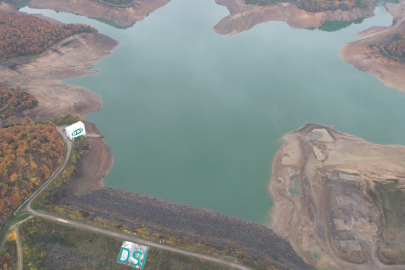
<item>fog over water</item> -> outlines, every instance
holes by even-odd
[[[268,189],[273,158],[282,143],[281,136],[309,122],[334,126],[337,130],[355,135],[376,143],[405,145],[405,95],[385,86],[372,76],[357,70],[339,59],[339,47],[357,39],[352,35],[373,26],[388,26],[392,24],[392,18],[381,5],[376,8],[375,17],[348,23],[337,22],[325,24],[320,30],[292,29],[284,22],[270,22],[261,24],[246,32],[232,36],[218,35],[210,29],[229,12],[212,0],[174,0],[166,6],[152,13],[144,20],[128,28],[121,28],[79,15],[45,10],[21,9],[29,13],[41,13],[67,23],[85,23],[94,26],[102,33],[121,42],[112,55],[99,61],[92,70],[100,70],[97,75],[66,80],[65,82],[82,86],[100,94],[103,101],[103,109],[84,118],[97,124],[114,156],[114,165],[104,180],[106,186],[124,189],[176,202],[200,207],[264,224],[269,222],[268,212],[272,204]]]

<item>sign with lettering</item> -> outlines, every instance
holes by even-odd
[[[80,135],[83,131],[85,129],[81,128],[80,128],[76,129],[76,130],[72,132],[71,136],[74,137]]]
[[[139,245],[128,241],[124,241],[121,248],[118,259],[118,263],[124,264],[133,267],[142,269],[144,266],[146,260],[148,249],[148,247],[146,246]]]

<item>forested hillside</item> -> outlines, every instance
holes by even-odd
[[[16,90],[4,87],[0,87],[0,118],[4,119],[15,114],[17,112],[22,111],[26,109],[32,108],[38,105],[38,102],[35,97],[20,89],[16,89]]]
[[[405,59],[405,33],[399,33],[401,34],[397,34],[394,38],[393,41],[388,44],[385,45],[384,48],[393,59],[398,61],[402,59]]]
[[[130,4],[135,0],[95,0],[93,1],[104,3],[108,3],[114,5],[118,5],[118,6],[120,5],[125,6]]]
[[[293,0],[289,1],[283,0],[245,0],[245,4],[259,5],[263,6],[276,4],[278,2],[291,2],[296,4],[298,8],[303,9],[310,12],[316,12],[330,10],[335,10],[339,9],[344,10],[349,10],[356,7],[363,7],[368,6],[369,0],[350,0],[346,1],[328,0]]]
[[[0,225],[11,212],[15,209],[43,183],[59,165],[63,161],[64,147],[63,139],[57,131],[55,126],[52,122],[48,125],[39,124],[25,118],[22,123],[23,124],[0,129]]]
[[[18,56],[30,55],[42,53],[56,42],[70,36],[83,32],[97,32],[96,29],[86,25],[80,24],[68,24],[61,26],[36,17],[31,15],[10,13],[0,15],[0,61],[10,58]]]

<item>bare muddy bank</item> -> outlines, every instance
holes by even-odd
[[[370,1],[367,7],[361,8],[355,8],[348,11],[343,11],[339,9],[335,11],[309,12],[297,8],[295,4],[289,3],[278,3],[272,6],[267,6],[245,5],[244,0],[216,0],[216,3],[227,7],[230,13],[230,15],[224,18],[212,28],[217,33],[222,34],[233,35],[250,29],[254,26],[269,21],[283,21],[293,28],[317,28],[327,21],[351,21],[359,18],[374,17],[374,1]]]
[[[23,57],[10,59],[0,64],[0,84],[11,87],[19,86],[35,96],[39,103],[37,107],[25,111],[9,120],[16,121],[26,116],[43,121],[52,119],[66,113],[84,115],[101,109],[102,105],[101,99],[99,95],[81,87],[61,83],[60,80],[76,77],[90,75],[94,74],[95,72],[88,71],[97,61],[109,55],[119,43],[106,36],[99,34],[83,33],[68,38],[55,44],[46,51],[38,56],[28,57]]]
[[[109,170],[112,166],[114,161],[113,156],[110,152],[110,149],[102,138],[96,125],[87,121],[84,121],[86,128],[86,135],[83,143],[84,147],[78,153],[81,157],[76,166],[76,169],[74,175],[70,177],[69,181],[59,189],[57,191],[58,196],[63,197],[85,194],[90,191],[103,187],[103,178],[107,175]]]
[[[235,218],[189,206],[172,203],[143,195],[110,188],[102,188],[79,197],[70,197],[59,199],[58,206],[73,206],[91,213],[90,218],[100,218],[122,224],[133,232],[140,228],[146,229],[150,234],[155,233],[176,237],[181,239],[184,237],[219,250],[240,251],[242,255],[246,252],[255,261],[273,265],[280,269],[310,269],[294,251],[288,242],[278,236],[269,228],[261,225],[240,220]]]
[[[368,73],[378,78],[385,86],[397,89],[402,92],[405,92],[405,63],[400,61],[396,61],[386,56],[386,52],[383,50],[383,46],[392,40],[396,34],[405,32],[405,0],[400,0],[399,4],[385,3],[386,10],[394,17],[394,24],[389,27],[375,27],[357,34],[364,39],[362,39],[345,45],[340,49],[340,56],[342,60],[360,70]]]
[[[108,5],[89,0],[32,0],[27,5],[31,8],[56,10],[60,11],[77,13],[88,17],[99,18],[104,18],[114,22],[121,26],[128,26],[133,24],[138,21],[145,19],[148,14],[168,4],[172,0],[154,0],[134,1],[131,6],[121,8]]]
[[[405,156],[405,147],[377,145],[351,135],[339,132],[330,127],[313,124],[307,124],[298,130],[284,135],[285,143],[276,154],[273,164],[272,178],[269,188],[274,200],[273,225],[274,231],[288,240],[297,252],[308,263],[320,269],[331,267],[342,269],[404,269],[404,250],[402,245],[405,235],[402,224],[404,217],[402,207],[396,208],[395,204],[402,204],[405,200],[405,170],[403,163]],[[294,197],[289,190],[296,179],[300,180],[302,195]]]
[[[68,113],[82,116],[96,111],[102,108],[102,102],[99,95],[83,87],[61,83],[60,80],[96,74],[88,70],[99,60],[111,54],[113,49],[118,46],[118,42],[104,35],[97,33],[81,33],[58,42],[43,53],[37,56],[13,58],[0,64],[0,85],[12,87],[19,86],[29,93],[34,95],[38,101],[38,106],[15,115],[6,120],[10,122],[18,122],[27,117],[41,121],[51,120]],[[107,174],[113,163],[113,158],[96,125],[85,121],[88,134],[86,141],[88,148],[78,169],[81,172],[78,177],[80,192],[93,189],[102,186],[102,179]],[[53,23],[61,23],[53,19],[41,15],[40,18],[48,20]],[[84,179],[91,179],[91,181],[81,181]],[[74,193],[78,190],[69,190]]]
[[[14,13],[19,11],[18,10],[15,6],[8,3],[2,2],[0,2],[0,14],[10,13]]]

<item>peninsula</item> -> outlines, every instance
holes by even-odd
[[[297,130],[283,136],[285,143],[276,154],[274,161],[271,182],[269,187],[275,203],[272,227],[274,231],[288,240],[297,252],[310,264],[320,269],[326,269],[331,266],[340,269],[404,269],[405,250],[403,244],[405,240],[403,206],[405,202],[405,147],[377,145],[351,135],[339,132],[330,127],[313,124],[307,124]]]
[[[389,27],[374,27],[362,32],[358,33],[360,40],[344,45],[340,51],[340,55],[341,59],[358,69],[373,75],[379,79],[385,86],[397,89],[402,92],[405,92],[405,15],[405,0],[399,0],[398,4],[386,2],[384,5],[389,13],[393,16],[393,25]],[[388,47],[394,44],[395,41],[395,46]]]
[[[266,5],[248,4],[243,0],[216,0],[216,3],[227,7],[229,11],[230,15],[224,18],[211,29],[220,34],[233,35],[250,29],[258,24],[270,21],[283,21],[293,28],[317,28],[327,21],[351,21],[359,18],[374,17],[374,0],[366,1],[360,6],[351,5],[345,6],[334,5],[319,7],[314,5],[315,1],[307,1],[310,5],[303,4],[300,8],[293,2],[288,2],[276,1],[272,3],[269,1],[258,1],[260,2],[270,2]]]
[[[26,4],[32,8],[57,10],[67,12],[71,12],[94,18],[103,18],[112,21],[121,26],[129,26],[138,21],[142,20],[152,12],[168,4],[172,0],[158,0],[136,1],[128,1],[128,4],[119,5],[111,4],[107,1],[81,0],[32,0]]]

